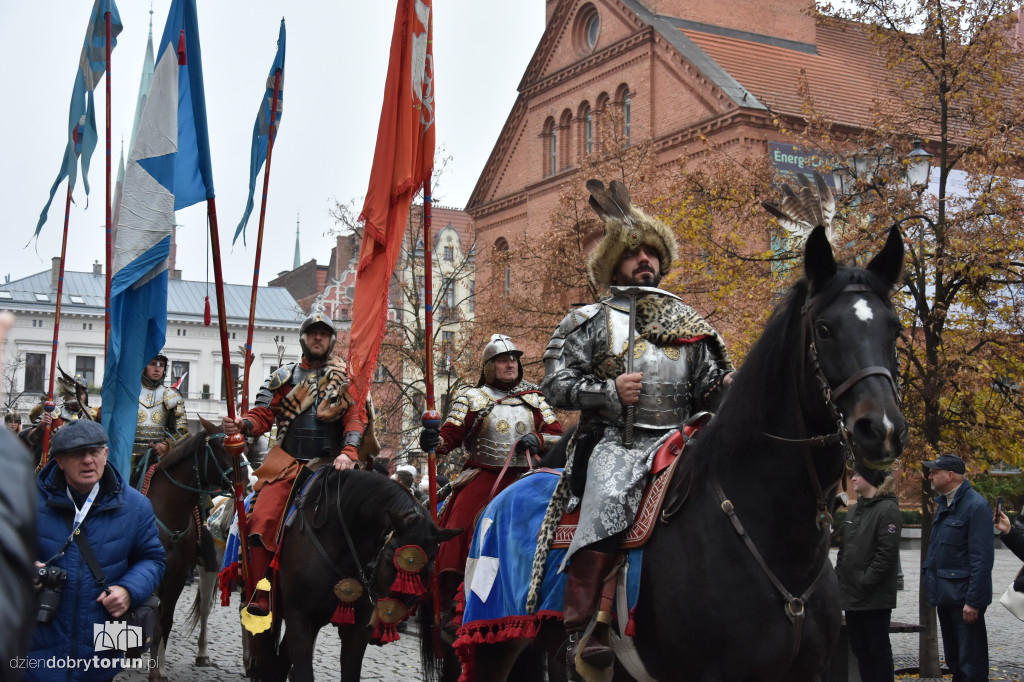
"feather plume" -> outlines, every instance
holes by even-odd
[[[782,184],[783,197],[778,203],[762,202],[762,206],[777,219],[787,231],[805,240],[813,229],[820,225],[824,227],[829,241],[834,242],[833,220],[836,210],[834,197],[830,188],[821,175],[816,170],[813,174],[813,183],[804,175],[797,176],[801,186],[795,190],[788,184]]]

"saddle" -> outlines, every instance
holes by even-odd
[[[622,549],[632,549],[644,546],[650,536],[663,505],[682,452],[686,443],[706,424],[710,417],[707,413],[703,413],[690,420],[682,429],[675,432],[664,442],[655,455],[652,465],[650,478],[645,489],[637,516],[629,528],[621,546]],[[579,523],[580,506],[574,510],[563,514],[555,533],[552,549],[565,549],[569,547],[573,539]]]

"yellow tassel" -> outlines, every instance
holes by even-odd
[[[256,590],[270,591],[271,587],[270,581],[265,577],[260,579],[255,587]]]
[[[272,613],[265,616],[257,616],[249,613],[247,609],[241,610],[241,623],[243,627],[253,635],[263,633],[271,628],[273,620]]]

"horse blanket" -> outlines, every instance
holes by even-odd
[[[563,596],[568,574],[557,571],[566,550],[552,550],[548,556],[536,612],[528,613],[526,603],[537,540],[549,501],[559,480],[561,471],[542,470],[524,477],[498,495],[482,512],[476,528],[467,563],[464,586],[465,610],[455,645],[456,649],[466,649],[477,643],[488,643],[535,636],[541,619],[562,619]],[[631,612],[637,600],[641,566],[642,550],[633,549],[627,555],[625,585],[628,607]]]

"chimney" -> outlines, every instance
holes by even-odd
[[[95,260],[92,269],[92,273],[95,275],[102,275],[103,271],[102,266],[98,260]]]
[[[60,274],[61,262],[61,257],[53,257],[51,263],[51,287],[55,289],[58,287]]]

